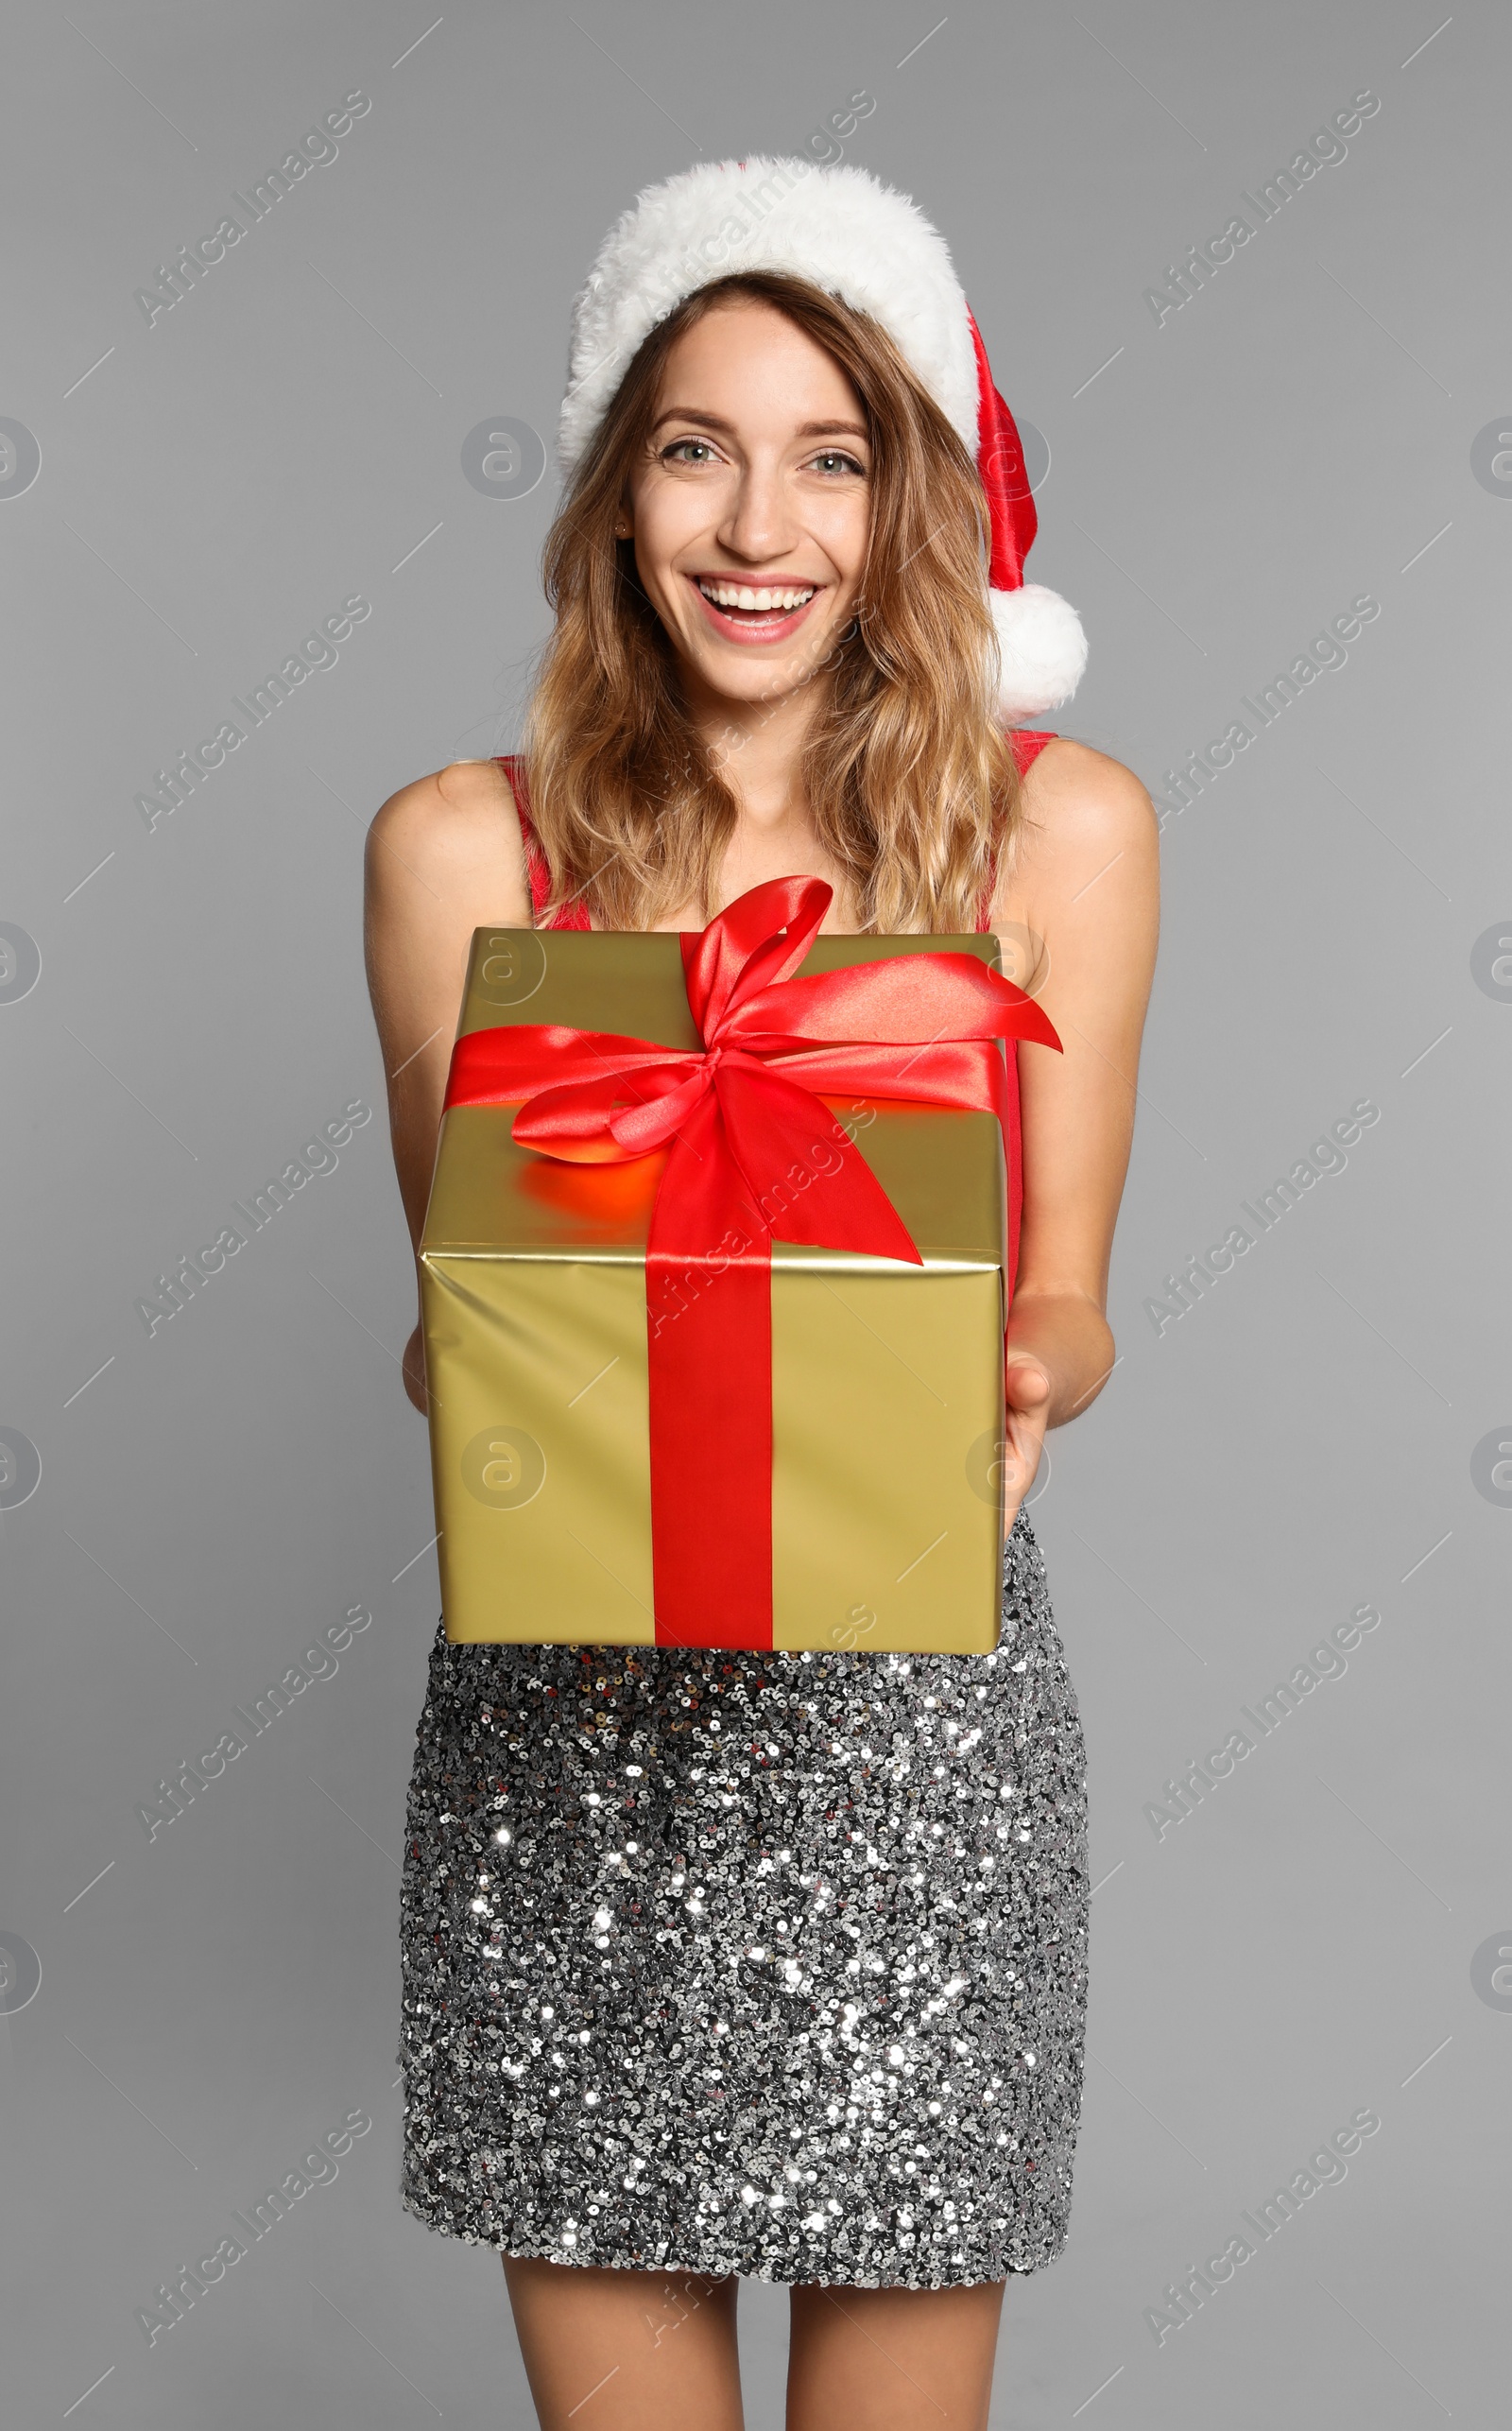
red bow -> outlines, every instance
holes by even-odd
[[[772,1646],[770,1244],[773,1238],[922,1263],[918,1249],[865,1160],[816,1093],[862,1094],[993,1112],[1008,1123],[1008,1076],[998,1040],[1024,1038],[1059,1049],[1055,1028],[1025,992],[965,954],[922,953],[794,979],[833,897],[824,881],[788,877],[754,888],[681,945],[688,999],[704,1048],[681,1053],[641,1039],[543,1024],[475,1030],[455,1043],[445,1105],[524,1101],[512,1128],[515,1140],[560,1160],[624,1162],[668,1147],[653,1210],[646,1255],[653,1563],[657,1643],[768,1648]]]

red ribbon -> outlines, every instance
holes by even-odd
[[[795,978],[833,897],[825,882],[790,876],[753,888],[681,945],[688,1002],[704,1046],[685,1053],[636,1038],[544,1024],[484,1028],[458,1039],[452,1060],[445,1106],[523,1101],[513,1138],[554,1158],[585,1163],[623,1162],[668,1149],[652,1213],[646,1259],[653,1572],[657,1643],[750,1648],[772,1647],[770,1243],[773,1239],[921,1262],[919,1250],[871,1170],[816,1092],[859,1094],[994,1112],[1006,1130],[1010,1116],[1007,1067],[997,1041],[1024,1038],[1059,1049],[1056,1031],[1031,997],[969,955],[928,952]]]

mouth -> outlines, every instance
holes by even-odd
[[[785,639],[796,630],[825,586],[806,583],[747,585],[718,576],[696,575],[688,577],[698,595],[708,623],[725,638],[747,644]]]

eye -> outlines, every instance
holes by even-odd
[[[865,467],[852,456],[838,449],[826,449],[809,460],[826,478],[851,474],[865,478]]]
[[[701,439],[688,438],[671,443],[661,452],[661,461],[697,464],[709,463],[714,460],[714,451],[711,442]]]

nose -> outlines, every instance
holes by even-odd
[[[752,459],[744,466],[718,530],[719,543],[730,554],[754,564],[767,564],[787,553],[795,543],[798,528],[778,464]]]

